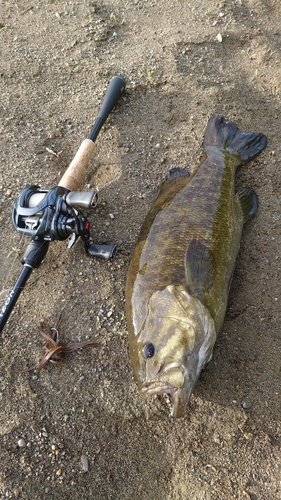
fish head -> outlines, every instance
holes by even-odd
[[[147,315],[137,341],[138,359],[138,366],[135,373],[141,393],[146,397],[156,394],[169,393],[173,407],[173,413],[175,417],[183,416],[192,391],[202,368],[211,356],[216,337],[214,322],[208,310],[198,299],[193,297],[181,286],[168,285],[164,290],[155,292],[150,298],[148,305]]]

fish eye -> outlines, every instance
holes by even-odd
[[[145,344],[142,351],[145,358],[152,358],[154,356],[155,352],[155,348],[153,344],[152,343],[149,343]]]

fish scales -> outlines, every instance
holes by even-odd
[[[264,134],[242,132],[231,122],[226,120],[220,115],[213,115],[207,125],[204,142],[205,158],[191,176],[175,168],[160,188],[159,194],[145,220],[128,271],[126,290],[126,311],[128,324],[130,351],[135,376],[141,391],[145,396],[165,392],[171,395],[175,416],[182,416],[201,370],[210,357],[215,341],[223,322],[230,284],[239,247],[244,222],[257,210],[257,199],[253,190],[247,189],[235,194],[235,172],[238,166],[259,154],[267,146]]]

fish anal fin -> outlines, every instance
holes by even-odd
[[[212,265],[210,253],[210,249],[206,246],[199,239],[194,238],[190,242],[186,251],[185,264],[187,284],[189,288],[190,294],[196,297],[204,303],[205,293],[213,283],[212,270]]]
[[[258,198],[255,192],[252,188],[243,188],[245,189],[239,191],[236,195],[243,215],[243,218],[244,222],[245,222],[253,216],[257,210],[258,206]]]

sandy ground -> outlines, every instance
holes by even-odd
[[[141,0],[63,1],[45,0],[0,1],[1,78],[1,110],[0,219],[1,305],[21,270],[20,256],[29,240],[15,232],[11,220],[13,202],[28,183],[47,188],[55,186],[94,122],[111,76],[123,74],[127,81],[127,91],[101,132],[81,190],[99,190],[99,206],[88,214],[96,243],[116,243],[118,250],[112,262],[86,257],[81,240],[69,251],[66,242],[53,242],[40,269],[33,272],[1,336],[0,365],[0,498],[18,499],[85,500],[89,499],[206,500],[229,499],[272,500],[281,498],[280,405],[280,205],[280,157],[281,5],[279,0]],[[138,393],[130,365],[124,303],[126,273],[142,221],[149,208],[157,187],[171,167],[195,168],[202,153],[202,142],[207,120],[212,113],[221,113],[243,129],[262,132],[269,138],[266,151],[238,173],[237,187],[251,186],[259,196],[259,213],[245,228],[225,321],[215,348],[213,359],[200,378],[184,419],[170,420],[168,402],[160,396],[143,403]],[[40,361],[43,343],[36,325],[45,317],[53,324],[62,311],[61,333],[67,341],[100,339],[100,346],[72,353],[61,366],[49,365],[40,372],[19,373]]]

